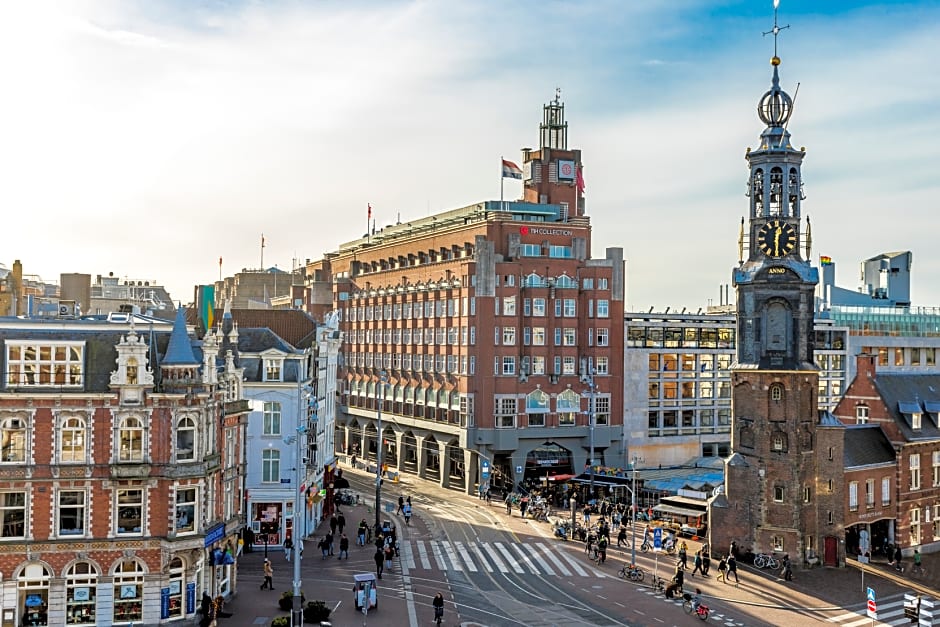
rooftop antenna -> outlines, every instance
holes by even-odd
[[[554,104],[558,105],[559,103],[560,105],[560,100],[562,91],[561,87],[556,87],[555,94]]]

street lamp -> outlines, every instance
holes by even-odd
[[[378,386],[376,390],[377,414],[377,457],[375,486],[376,490],[375,507],[375,524],[374,531],[377,533],[380,528],[381,489],[382,479],[382,453],[383,446],[382,407],[384,400],[385,383],[387,380],[387,374],[383,369],[379,376]]]
[[[594,462],[595,442],[594,438],[595,424],[595,396],[596,386],[594,377],[595,371],[593,366],[585,376],[585,381],[589,386],[589,420],[590,442],[590,460],[589,458],[590,469],[589,500],[594,497],[594,485],[595,477]]]
[[[302,511],[304,500],[303,489],[306,476],[305,453],[308,415],[304,410],[304,401],[312,395],[313,389],[301,382],[298,387],[298,403],[296,435],[284,439],[285,443],[296,445],[295,458],[295,491],[292,530],[293,542],[293,580],[291,622],[292,627],[303,627],[303,604],[301,588],[301,560],[303,539],[300,533],[299,515]]]
[[[631,508],[632,520],[632,529],[631,564],[635,566],[636,564],[636,530],[637,506],[636,483],[636,465],[639,460],[635,454],[631,462],[632,472]]]

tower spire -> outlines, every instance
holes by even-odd
[[[774,10],[774,21],[772,29],[763,33],[764,37],[768,34],[773,34],[774,40],[774,55],[771,62],[774,66],[779,65],[780,61],[777,52],[777,39],[780,32],[781,31],[790,27],[789,25],[778,27],[777,12],[779,5],[779,0],[774,0],[773,4]]]

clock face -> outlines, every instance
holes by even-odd
[[[768,256],[773,258],[777,258],[785,256],[791,253],[795,248],[797,244],[797,237],[795,229],[791,224],[777,220],[772,220],[761,227],[758,233],[758,246],[763,253]]]

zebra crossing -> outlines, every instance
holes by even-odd
[[[402,542],[400,550],[400,560],[410,570],[437,570],[476,573],[481,572],[526,575],[597,577],[609,577],[606,573],[587,568],[564,550],[560,551],[540,542],[519,544],[508,542],[465,543],[461,541],[411,540]]]
[[[857,607],[845,608],[851,610],[837,616],[829,617],[830,622],[838,623],[843,627],[883,626],[888,625],[895,627],[900,627],[901,625],[910,626],[912,621],[904,615],[904,598],[900,594],[883,600],[879,600],[877,604],[877,614],[878,618],[874,620],[867,615],[867,607],[861,603]],[[940,625],[935,619],[926,619],[923,614],[919,625]]]

